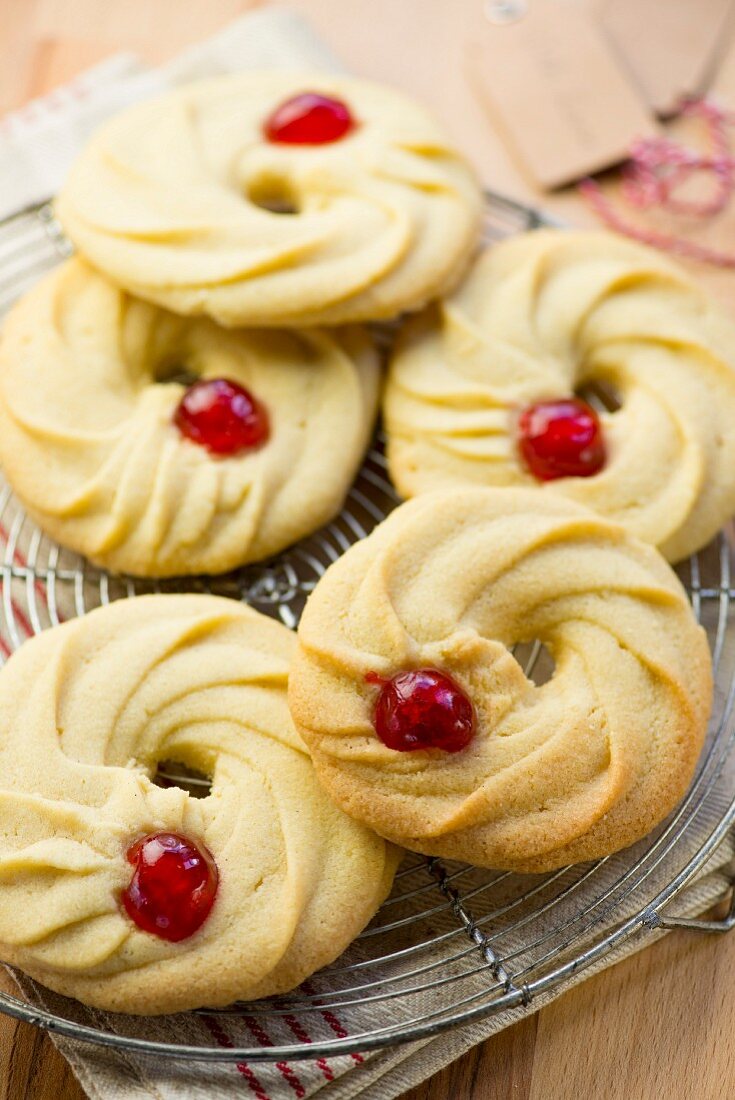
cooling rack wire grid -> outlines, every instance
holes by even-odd
[[[83,1041],[155,1055],[206,1061],[282,1061],[359,1052],[435,1034],[446,1028],[521,1004],[533,1009],[534,999],[609,953],[628,937],[642,937],[657,929],[684,926],[724,932],[735,922],[732,914],[720,922],[666,917],[667,906],[686,887],[729,834],[735,815],[735,766],[733,755],[735,684],[735,635],[732,531],[728,526],[710,546],[678,568],[697,615],[707,631],[714,656],[716,683],[715,707],[708,740],[690,791],[675,812],[650,836],[623,854],[541,876],[519,876],[408,854],[399,872],[393,892],[368,928],[337,962],[288,996],[206,1013],[207,1019],[242,1016],[268,1032],[273,1044],[223,1047],[182,1016],[181,1042],[153,1042],[146,1020],[95,1013],[66,998],[51,996],[48,1011],[0,992],[0,1011]],[[377,438],[337,520],[271,561],[222,577],[155,583],[111,576],[51,542],[25,514],[6,484],[0,485],[0,660],[4,660],[30,635],[114,599],[154,591],[204,591],[241,599],[294,628],[308,593],[330,563],[383,519],[398,501],[387,477],[381,444]],[[47,202],[0,222],[0,316],[22,292],[71,251]],[[487,242],[550,222],[538,212],[488,192],[485,223]],[[539,682],[550,673],[546,652],[535,644],[516,651],[528,674]],[[197,794],[195,778],[173,777]]]

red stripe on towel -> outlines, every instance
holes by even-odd
[[[237,1062],[234,1067],[244,1077],[257,1100],[271,1100],[256,1075],[246,1062]],[[208,1029],[219,1046],[228,1049],[232,1049],[234,1044],[219,1023],[212,1017],[204,1015],[199,1017]]]
[[[323,1018],[338,1038],[347,1038],[349,1033],[334,1013],[325,1008],[321,1007],[321,1002],[315,998],[315,1002],[320,1008],[320,1012]],[[315,991],[309,982],[303,982],[302,987],[308,996],[314,996]],[[355,1052],[350,1054],[351,1059],[358,1064],[362,1064],[364,1060],[360,1053]]]
[[[13,613],[28,637],[35,633],[30,622],[18,604],[13,599],[12,604]],[[48,608],[48,596],[47,591],[38,579],[34,579],[34,587],[43,605]],[[23,568],[27,568],[27,559],[17,547],[14,551],[13,560]],[[9,537],[7,530],[4,525],[0,524],[0,540],[7,544]],[[0,637],[0,648],[8,658],[12,651],[5,641]],[[59,614],[57,609],[57,618],[60,623],[65,619]]]
[[[293,1015],[285,1015],[283,1019],[296,1038],[302,1043],[310,1045],[313,1041],[309,1034],[299,1021]],[[334,1081],[334,1073],[326,1058],[322,1057],[317,1059],[315,1064],[322,1072],[327,1081]]]
[[[288,1063],[282,1061],[275,1064],[277,1068],[292,1089],[299,1100],[306,1096],[305,1088]],[[252,1016],[243,1016],[242,1019],[258,1043],[263,1047],[269,1048],[274,1045],[270,1037],[260,1024]]]

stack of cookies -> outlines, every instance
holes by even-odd
[[[690,782],[705,735],[713,688],[708,643],[669,564],[705,545],[735,508],[735,328],[714,310],[682,272],[652,252],[608,234],[537,230],[478,253],[483,197],[471,170],[423,109],[391,89],[347,78],[265,72],[203,81],[127,111],[104,127],[80,156],[57,202],[57,217],[78,251],[13,308],[0,341],[0,456],[5,474],[31,516],[52,538],[110,570],[151,578],[222,572],[268,557],[319,528],[339,511],[371,438],[382,390],[390,475],[407,502],[329,569],[309,600],[298,635],[235,602],[208,596],[150,596],[116,603],[32,638],[0,672],[0,956],[56,990],[107,1010],[162,1013],[284,993],[343,952],[388,894],[402,848],[510,870],[541,871],[608,854],[641,838],[673,808]],[[162,759],[209,776],[211,792],[203,799],[153,781]],[[511,649],[527,640],[545,644],[556,666],[542,687],[526,678]],[[399,319],[385,378],[371,323]]]

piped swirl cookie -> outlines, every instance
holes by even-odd
[[[385,842],[340,811],[323,792],[287,711],[286,688],[295,638],[285,627],[230,599],[185,595],[125,599],[41,634],[24,644],[0,673],[0,957],[56,991],[109,1011],[156,1014],[252,999],[289,990],[340,954],[367,922],[389,891],[398,855]],[[196,799],[179,787],[160,787],[151,780],[161,760],[174,761],[211,776],[211,793]]]
[[[712,678],[707,642],[677,578],[659,553],[615,524],[562,497],[520,489],[460,489],[423,495],[404,505],[329,568],[308,601],[299,629],[299,647],[288,686],[291,712],[327,791],[349,815],[409,849],[492,867],[537,872],[611,853],[640,839],[674,807],[690,781],[702,745],[711,704]],[[510,650],[517,642],[542,642],[556,663],[552,679],[538,687],[528,679]]]
[[[658,546],[669,560],[677,561],[707,543],[735,508],[735,326],[711,306],[683,271],[652,251],[609,233],[542,230],[512,238],[486,251],[456,294],[406,324],[392,362],[384,400],[390,474],[404,497],[450,485],[533,486],[544,494],[564,494],[625,525],[635,535]],[[597,412],[577,396],[594,385],[612,394],[612,411]]]
[[[367,446],[376,408],[380,366],[371,339],[363,328],[226,331],[204,318],[184,318],[127,295],[77,257],[53,271],[13,308],[5,323],[0,344],[0,456],[6,476],[30,513],[54,539],[110,569],[145,576],[216,573],[271,555],[324,524],[339,510]],[[189,386],[179,380],[183,373],[195,382]]]
[[[316,73],[273,72],[241,73],[190,84],[153,101],[134,106],[103,126],[78,158],[56,204],[59,220],[80,252],[129,292],[183,314],[207,314],[226,326],[333,324],[388,317],[420,306],[455,283],[475,246],[483,200],[473,173],[425,110],[398,91],[365,81]]]

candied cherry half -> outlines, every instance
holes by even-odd
[[[467,747],[475,735],[476,723],[474,707],[468,696],[452,677],[434,668],[400,671],[390,679],[383,679],[375,673],[367,673],[366,681],[381,686],[375,709],[374,724],[378,737],[389,748],[403,752],[435,748],[454,754]]]
[[[532,475],[538,480],[545,481],[566,477],[588,477],[597,474],[604,466],[606,455],[601,423],[595,410],[581,399],[573,397],[538,402],[522,409],[518,422],[518,446],[525,464]]]
[[[305,144],[316,145],[330,143],[341,139],[354,128],[355,122],[347,105],[341,100],[317,93],[307,91],[298,94],[282,102],[265,121],[262,131],[269,142],[283,144]]]
[[[206,847],[197,845],[187,837],[173,833],[160,832],[142,837],[127,850],[126,858],[134,868],[133,877],[121,897],[123,907],[130,918],[140,929],[171,942],[178,942],[192,936],[208,917],[216,896],[219,878],[217,866],[213,857]]]
[[[215,454],[227,456],[258,448],[266,442],[270,434],[269,419],[266,409],[247,389],[225,378],[199,379],[186,389],[174,413],[174,422],[184,436]]]

